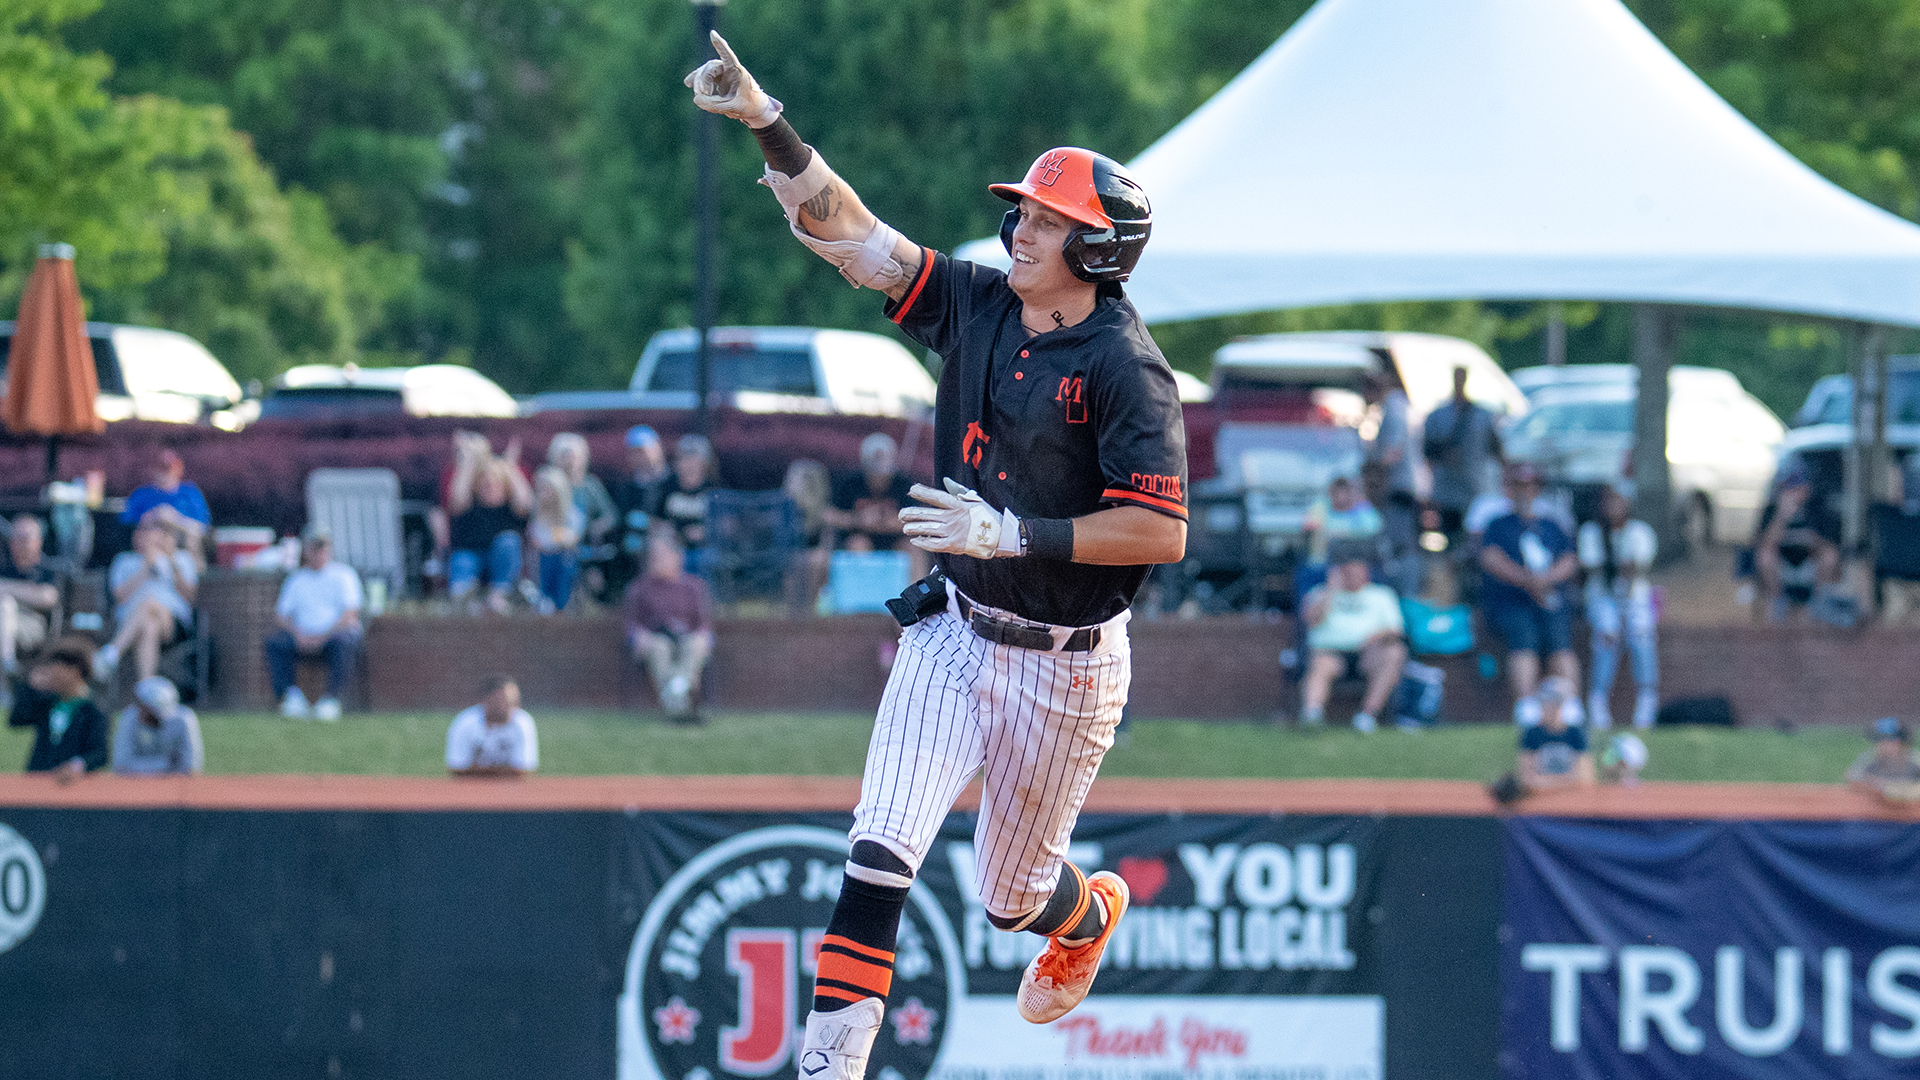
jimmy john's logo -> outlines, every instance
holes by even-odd
[[[820,945],[840,888],[848,844],[845,834],[807,826],[778,826],[740,834],[707,850],[672,875],[646,910],[631,946],[619,1012],[619,1074],[622,1080],[696,1080],[793,1075],[807,1064],[798,1060]],[[952,1006],[965,995],[964,968],[951,922],[925,887],[916,885],[901,920],[887,1021],[874,1047],[867,1075],[875,1080],[902,1080],[931,1073],[939,1056]]]

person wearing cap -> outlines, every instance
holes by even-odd
[[[653,427],[643,424],[630,427],[625,434],[626,472],[611,493],[618,518],[615,534],[620,550],[608,583],[607,595],[623,594],[626,585],[644,571],[647,557],[647,541],[649,530],[661,511],[671,476],[661,439]]]
[[[1539,722],[1522,729],[1518,742],[1517,777],[1527,792],[1566,787],[1590,787],[1596,783],[1596,771],[1585,728],[1569,723],[1568,711],[1577,696],[1570,681],[1559,678],[1549,678],[1542,681],[1534,697],[1540,707]]]
[[[203,750],[196,713],[180,703],[178,690],[171,681],[160,675],[141,680],[134,689],[134,703],[127,706],[118,718],[112,745],[111,763],[113,772],[122,775],[155,775],[176,774],[197,775],[203,768]]]
[[[1783,467],[1774,496],[1762,512],[1753,549],[1754,572],[1759,588],[1760,613],[1770,623],[1784,620],[1792,603],[1808,603],[1841,582],[1840,521],[1827,509],[1824,499],[1817,497],[1805,466],[1794,459]]]
[[[711,442],[699,434],[685,434],[676,441],[671,473],[665,486],[658,516],[676,532],[678,541],[685,552],[688,571],[706,577],[711,571],[716,556],[709,544],[709,517],[712,491],[718,487],[717,462]]]
[[[897,470],[898,448],[894,439],[882,431],[865,436],[860,446],[860,470],[833,477],[831,507],[826,516],[826,522],[841,532],[843,545],[852,550],[890,551],[902,547],[903,527],[897,516],[901,508],[915,504],[910,495],[912,481]]]
[[[1891,802],[1908,803],[1920,800],[1920,756],[1913,750],[1911,729],[1895,717],[1885,717],[1876,721],[1868,730],[1873,746],[1859,755],[1845,773],[1848,785]]]
[[[1586,612],[1591,631],[1591,672],[1586,712],[1590,726],[1599,731],[1612,726],[1609,700],[1623,643],[1630,655],[1636,690],[1632,726],[1643,729],[1653,726],[1658,709],[1658,663],[1655,615],[1649,574],[1657,551],[1657,537],[1649,524],[1631,518],[1632,498],[1628,481],[1610,484],[1601,494],[1599,519],[1585,523],[1578,532],[1578,558],[1586,574]]]
[[[362,586],[356,572],[349,566],[331,561],[331,533],[321,525],[310,524],[302,534],[302,564],[284,580],[275,608],[277,629],[264,643],[265,656],[274,692],[284,718],[338,721],[341,710],[339,696],[356,663],[361,637]],[[295,681],[300,656],[323,657],[328,669],[325,695],[312,706]]]
[[[1324,723],[1324,709],[1333,682],[1343,674],[1365,676],[1367,684],[1361,708],[1352,721],[1355,730],[1369,733],[1377,728],[1377,717],[1397,687],[1407,661],[1404,618],[1397,595],[1388,587],[1369,581],[1369,547],[1364,541],[1344,540],[1330,546],[1327,582],[1306,594],[1302,608],[1310,656],[1302,687],[1301,726],[1314,728]]]
[[[1492,521],[1484,534],[1479,560],[1484,577],[1480,596],[1484,620],[1506,644],[1510,687],[1516,702],[1531,695],[1538,684],[1543,658],[1550,672],[1578,684],[1578,663],[1571,647],[1571,606],[1568,587],[1578,569],[1574,543],[1559,523],[1538,514],[1536,506],[1543,484],[1537,467],[1527,463],[1515,463],[1506,467],[1506,486],[1514,511]]]
[[[162,448],[155,457],[149,484],[136,488],[128,497],[120,519],[125,525],[134,526],[151,521],[171,527],[179,534],[181,547],[190,553],[198,553],[203,538],[211,525],[210,509],[202,491],[193,483],[184,479],[185,466],[181,457],[174,450]]]

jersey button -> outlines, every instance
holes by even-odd
[[[999,480],[1005,481],[1007,477],[1007,472],[1002,471],[997,474]]]
[[[1018,354],[1023,358],[1029,358],[1029,351],[1024,349]]]
[[[1014,376],[1017,381],[1024,379],[1024,373],[1017,371]]]

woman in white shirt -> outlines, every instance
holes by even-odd
[[[1579,531],[1577,543],[1579,562],[1586,572],[1586,608],[1591,630],[1592,660],[1587,713],[1594,728],[1603,729],[1611,725],[1608,703],[1623,640],[1629,653],[1637,691],[1633,722],[1640,729],[1653,726],[1658,708],[1658,666],[1655,618],[1649,574],[1657,549],[1656,535],[1648,524],[1630,518],[1631,500],[1624,484],[1616,484],[1603,492],[1599,520],[1587,522]]]

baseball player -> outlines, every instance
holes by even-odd
[[[1050,939],[1023,975],[1016,1006],[1028,1022],[1049,1023],[1082,1001],[1129,898],[1125,882],[1110,872],[1085,876],[1064,857],[1077,814],[1120,719],[1130,680],[1127,607],[1153,564],[1179,561],[1186,539],[1184,431],[1173,375],[1121,288],[1150,234],[1146,193],[1117,163],[1087,150],[1063,147],[1040,156],[1020,183],[991,185],[990,191],[1013,204],[1000,236],[1013,260],[1008,274],[916,246],[876,217],[794,130],[717,33],[716,54],[686,79],[700,108],[741,119],[754,132],[768,164],[764,175],[798,239],[833,264],[851,283],[887,294],[886,313],[907,335],[944,356],[934,424],[939,489],[916,485],[901,518],[911,543],[936,554],[937,572],[903,594],[905,631],[870,742],[842,889],[819,954],[814,999],[798,1064],[803,1080],[857,1080],[863,1075],[889,991],[898,923],[912,881],[953,803],[974,774],[985,772],[976,839],[976,889],[993,925]]]

